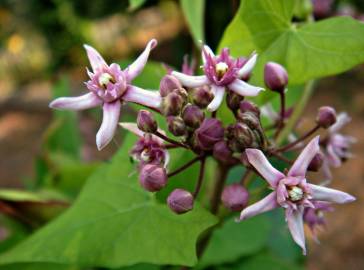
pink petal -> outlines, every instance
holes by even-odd
[[[208,79],[205,75],[197,76],[192,76],[184,74],[179,72],[174,71],[170,74],[172,75],[178,79],[181,83],[183,85],[187,87],[192,88],[199,87],[210,83]]]
[[[255,52],[249,59],[238,72],[238,77],[241,78],[246,76],[250,74],[253,69],[255,65],[257,60],[257,56],[258,56]]]
[[[144,68],[148,59],[151,50],[155,48],[157,44],[157,40],[155,39],[153,39],[149,41],[145,49],[135,61],[131,64],[130,64],[126,70],[127,74],[127,79],[128,77],[129,82],[139,75],[141,73]]]
[[[204,52],[211,56],[211,57],[215,57],[215,55],[209,46],[205,45],[203,47],[202,54],[202,58],[204,65],[206,62],[206,58]]]
[[[267,159],[263,153],[263,152],[257,149],[246,149],[245,152],[247,156],[249,162],[273,188],[277,187],[278,182],[282,179],[285,178],[285,175],[273,167]]]
[[[137,136],[139,137],[143,137],[145,134],[146,133],[142,131],[138,128],[136,123],[128,122],[120,122],[119,125],[123,128],[131,132]],[[162,144],[164,143],[164,140],[155,135],[152,135],[153,140],[155,140]],[[166,135],[165,131],[158,128],[158,132],[164,135]]]
[[[321,186],[310,184],[308,184],[311,189],[312,194],[312,198],[315,200],[325,201],[330,202],[342,204],[352,202],[356,200],[356,198],[349,194],[338,190]]]
[[[78,110],[82,110],[92,108],[98,106],[102,104],[102,100],[92,93],[90,93],[77,97],[64,97],[58,98],[51,102],[49,106],[50,108],[57,109]]]
[[[326,148],[327,152],[327,158],[329,163],[332,167],[337,168],[341,166],[342,164],[342,162],[340,158],[335,152],[332,145],[330,144],[328,144]]]
[[[232,83],[228,85],[228,88],[232,91],[241,96],[256,96],[262,91],[264,91],[264,89],[260,87],[253,86],[241,80],[237,79],[235,79]]]
[[[351,121],[351,117],[345,112],[341,112],[337,117],[337,119],[336,123],[329,128],[329,132],[331,133],[335,133],[339,131],[339,130],[343,128],[343,126],[347,124]]]
[[[309,143],[303,150],[294,163],[290,169],[288,173],[288,176],[305,176],[308,167],[311,161],[314,157],[320,150],[319,143],[319,136],[317,136],[313,139],[309,142]]]
[[[152,108],[159,109],[161,105],[162,99],[158,91],[145,90],[141,88],[135,86],[129,85],[127,90],[125,94],[123,95],[122,99],[126,101],[132,102]]]
[[[223,100],[225,91],[225,87],[219,86],[212,84],[211,87],[212,92],[214,93],[214,97],[213,99],[207,107],[207,110],[211,112],[216,111],[219,107],[221,104]]]
[[[278,207],[278,204],[276,200],[276,192],[273,192],[268,195],[259,201],[249,206],[242,211],[240,215],[239,221],[241,221],[249,218],[254,216],[274,209],[274,208]]]
[[[107,64],[101,55],[92,47],[86,44],[84,44],[84,48],[86,49],[87,55],[89,59],[92,69],[94,72],[98,69],[102,67],[107,66]]]
[[[120,114],[120,112],[121,102],[118,100],[112,103],[105,103],[103,106],[103,118],[102,123],[98,132],[96,136],[96,142],[98,149],[99,150],[103,149],[112,139],[116,131]]]
[[[305,254],[306,256],[305,238],[304,234],[303,217],[303,207],[299,207],[297,210],[287,209],[286,212],[286,217],[289,229],[292,236],[295,242],[302,248],[304,256]]]

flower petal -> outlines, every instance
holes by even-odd
[[[190,88],[199,87],[210,83],[207,77],[208,76],[203,75],[199,76],[192,76],[184,74],[179,72],[174,71],[170,74],[172,75],[178,79],[181,83],[183,85]]]
[[[207,110],[211,112],[213,112],[217,110],[221,104],[223,100],[225,91],[225,87],[213,85],[212,83],[211,88],[211,89],[214,95],[214,97],[207,107]]]
[[[336,123],[329,128],[329,132],[331,133],[335,133],[339,131],[339,130],[343,128],[343,126],[347,124],[351,121],[351,117],[345,112],[341,112],[337,117]]]
[[[249,59],[238,72],[238,77],[241,78],[246,76],[250,74],[255,65],[257,60],[257,56],[258,56],[255,52]]]
[[[228,85],[228,88],[232,91],[241,96],[256,96],[262,91],[264,91],[264,88],[253,86],[241,80],[237,79],[235,79],[232,83]]]
[[[342,164],[342,162],[340,158],[335,152],[333,146],[330,144],[328,144],[326,148],[327,152],[327,159],[329,163],[332,167],[337,168],[341,166]]]
[[[308,184],[311,189],[313,199],[316,200],[324,201],[342,204],[352,202],[356,200],[357,199],[353,196],[347,193],[334,189],[316,185],[310,184]]]
[[[126,70],[127,76],[129,82],[131,81],[141,73],[145,66],[149,56],[151,50],[155,48],[157,44],[157,40],[155,39],[153,39],[149,41],[145,49],[135,61],[131,64],[130,64]]]
[[[120,122],[119,125],[120,126],[125,129],[131,132],[137,136],[139,137],[143,137],[146,133],[142,131],[138,128],[136,123],[130,122]],[[153,140],[157,141],[161,144],[163,144],[165,141],[159,137],[155,135],[151,134],[148,134],[152,136]],[[165,131],[159,128],[158,127],[158,132],[164,135],[166,135]]]
[[[112,139],[115,133],[117,127],[120,114],[120,112],[121,102],[118,100],[112,103],[105,103],[103,106],[103,118],[102,123],[98,132],[96,136],[96,142],[98,149],[99,150],[103,149]]]
[[[319,143],[319,136],[314,137],[303,150],[294,163],[290,169],[287,175],[290,176],[305,176],[308,167],[311,161],[314,157],[320,150]]]
[[[94,94],[93,93],[89,93],[78,97],[61,97],[56,99],[49,104],[49,107],[55,109],[79,110],[82,110],[92,108],[101,105],[103,101]]]
[[[268,195],[259,201],[249,206],[242,211],[240,215],[239,221],[241,221],[249,218],[254,216],[274,209],[274,208],[278,207],[278,204],[276,200],[276,192],[273,192]]]
[[[204,65],[206,62],[206,60],[205,53],[211,56],[211,57],[215,57],[215,55],[211,49],[208,45],[204,45],[202,51],[202,58]]]
[[[123,100],[143,105],[151,108],[160,109],[162,99],[158,91],[146,90],[135,86],[129,85],[127,90],[125,94],[122,97]]]
[[[287,209],[286,210],[286,218],[290,232],[295,242],[302,248],[304,256],[305,254],[306,256],[305,238],[304,234],[303,217],[303,207],[299,207],[297,210],[293,210],[289,208]]]
[[[282,179],[285,178],[285,175],[273,167],[267,159],[263,153],[263,152],[257,149],[246,149],[245,152],[247,156],[249,162],[273,188],[277,187],[278,182]]]
[[[107,66],[107,64],[103,58],[98,52],[97,50],[90,46],[86,44],[84,44],[84,48],[86,49],[87,55],[93,71],[95,71],[101,67],[106,66]]]

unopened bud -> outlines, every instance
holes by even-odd
[[[203,112],[198,106],[189,104],[187,105],[186,105],[182,113],[182,117],[186,125],[190,127],[195,128],[199,127],[202,122],[204,118],[204,114]]]
[[[141,186],[148,191],[153,192],[155,192],[161,190],[167,183],[167,176],[165,168],[161,166],[156,165],[152,164],[147,164],[142,167],[142,168],[140,172],[139,178]]]
[[[313,13],[315,18],[320,19],[325,18],[330,16],[332,12],[332,6],[334,1],[332,0],[312,0],[313,8]]]
[[[168,129],[173,135],[177,136],[181,136],[185,135],[186,131],[186,127],[185,123],[181,117],[177,116],[168,116],[167,119],[167,123]]]
[[[254,130],[260,128],[260,120],[256,113],[252,112],[248,112],[240,113],[240,111],[239,111],[237,116],[239,121],[245,124],[250,128]]]
[[[318,113],[316,120],[317,123],[320,127],[327,128],[333,125],[336,121],[336,112],[334,108],[328,106],[324,106],[319,108]]]
[[[252,102],[244,100],[245,101],[241,101],[239,105],[239,113],[251,112],[256,114],[259,118],[260,114],[260,110],[258,106]]]
[[[317,172],[321,168],[323,164],[324,158],[323,154],[320,152],[318,153],[317,153],[311,161],[308,167],[308,170],[311,171]]]
[[[182,86],[178,79],[171,75],[166,75],[161,79],[159,88],[160,90],[160,94],[162,97],[166,97],[169,93],[173,92],[174,90],[182,88]]]
[[[210,89],[206,86],[202,86],[202,87],[191,89],[190,92],[191,101],[202,109],[206,108],[208,104],[212,101],[213,97],[214,97]]]
[[[240,102],[245,98],[242,96],[237,94],[232,91],[228,91],[228,93],[226,97],[226,101],[228,108],[234,112],[238,110],[240,105]]]
[[[235,183],[225,187],[223,191],[221,196],[221,200],[226,208],[232,211],[240,211],[244,209],[247,206],[249,198],[249,194],[247,190],[241,185],[237,183]]]
[[[254,138],[254,134],[250,128],[249,127],[249,126],[244,123],[237,123],[234,127],[234,137],[243,149],[244,148],[250,147],[253,143]]]
[[[197,143],[200,148],[204,150],[212,150],[214,146],[214,144],[223,139],[224,135],[224,129],[222,125],[221,121],[218,120],[214,118],[209,118],[204,120],[199,128],[195,131]]]
[[[265,66],[264,71],[264,80],[267,87],[272,90],[278,92],[283,92],[285,89],[288,83],[288,75],[286,70],[284,67],[277,63],[272,62],[268,62]]]
[[[174,212],[178,214],[182,214],[187,212],[193,209],[194,200],[193,196],[190,192],[183,189],[175,189],[175,190],[171,192],[167,199],[167,203],[170,209]]]
[[[169,93],[166,97],[163,98],[162,107],[162,111],[165,116],[176,115],[180,114],[181,111],[185,103],[185,98],[176,92],[171,92],[173,93]]]
[[[158,127],[157,123],[152,113],[148,111],[144,110],[140,110],[138,113],[137,120],[137,125],[139,129],[147,133],[153,133],[157,131]]]
[[[235,164],[239,161],[233,157],[233,153],[230,149],[225,141],[220,141],[214,145],[213,152],[213,154],[214,158],[222,162],[223,163],[233,165],[231,164]]]

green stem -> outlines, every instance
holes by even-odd
[[[305,107],[311,96],[313,92],[315,83],[314,80],[310,80],[312,81],[308,81],[303,91],[303,94],[300,99],[295,106],[293,113],[287,122],[284,128],[277,138],[276,143],[277,145],[281,145],[288,136],[291,133],[295,126]]]

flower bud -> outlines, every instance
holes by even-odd
[[[240,211],[244,209],[247,206],[249,198],[249,194],[247,190],[241,185],[237,183],[235,183],[225,187],[223,191],[221,196],[221,200],[226,208],[232,211]]]
[[[161,166],[156,165],[152,164],[147,164],[142,167],[142,168],[140,172],[139,179],[141,186],[148,191],[153,192],[161,190],[167,183],[167,176],[165,168]]]
[[[317,172],[321,168],[323,164],[324,158],[323,154],[320,152],[318,153],[317,153],[311,161],[308,167],[308,170],[311,171]]]
[[[334,108],[328,106],[324,106],[319,108],[318,113],[316,120],[317,123],[320,127],[327,128],[333,125],[336,121],[336,112]]]
[[[179,89],[183,87],[182,86],[178,79],[171,75],[165,75],[162,79],[161,78],[159,90],[160,88],[160,94],[162,97],[166,97],[169,93],[173,92],[175,89]]]
[[[189,191],[182,189],[177,188],[173,191],[170,194],[167,199],[167,203],[170,209],[177,214],[182,214],[187,212],[193,209],[194,200],[193,196]]]
[[[182,113],[182,117],[186,125],[190,127],[195,128],[199,127],[202,122],[204,118],[204,114],[203,112],[198,106],[189,104],[187,105],[186,105]]]
[[[235,164],[239,161],[233,157],[233,153],[230,149],[225,141],[219,141],[219,142],[215,144],[213,150],[213,154],[214,158],[222,162],[223,163],[231,165]]]
[[[228,108],[234,112],[238,110],[240,105],[240,103],[244,98],[244,97],[235,93],[231,91],[228,91],[228,93],[226,97],[226,101]]]
[[[224,135],[224,129],[222,125],[221,121],[218,120],[214,118],[209,118],[204,120],[199,128],[195,131],[197,143],[200,148],[204,150],[212,150],[214,146],[214,144],[223,139]]]
[[[157,131],[158,127],[157,123],[152,113],[146,110],[141,110],[138,112],[137,121],[137,125],[139,129],[147,133],[153,133]]]
[[[254,130],[260,128],[260,120],[258,116],[253,112],[246,112],[242,113],[239,111],[237,116],[239,121],[245,124],[250,128]]]
[[[252,102],[244,100],[245,101],[241,101],[239,105],[239,113],[251,112],[255,114],[259,117],[260,115],[260,110],[257,105]]]
[[[250,128],[249,127],[249,126],[244,123],[237,123],[234,127],[234,137],[241,147],[244,148],[250,147],[253,143],[254,138],[254,134]]]
[[[206,108],[208,104],[212,101],[213,97],[214,97],[211,91],[207,86],[202,86],[204,87],[195,88],[191,89],[190,92],[191,101],[196,105],[202,109]]]
[[[277,63],[272,62],[268,62],[265,66],[264,71],[264,80],[267,87],[272,90],[278,92],[283,92],[288,83],[288,76],[287,72],[284,67]]]
[[[315,18],[320,19],[324,18],[329,17],[332,12],[332,6],[334,1],[332,0],[312,0],[313,8],[313,13]]]
[[[180,114],[181,111],[185,103],[185,101],[184,97],[176,92],[171,92],[173,93],[169,93],[166,97],[163,98],[162,107],[162,111],[165,116],[176,115]]]
[[[167,119],[168,130],[174,135],[177,136],[182,136],[186,134],[186,127],[185,123],[181,117],[177,116],[168,116]]]

